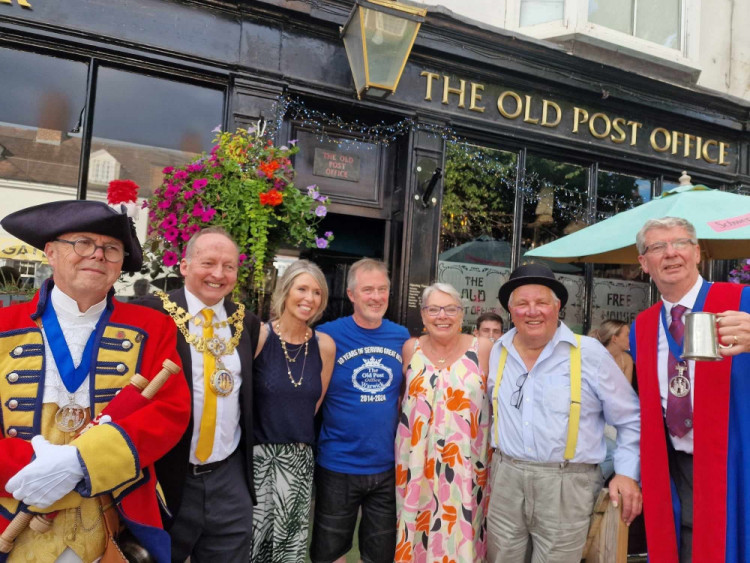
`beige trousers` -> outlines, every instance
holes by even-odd
[[[492,484],[487,520],[488,544],[487,563],[580,563],[595,502],[604,482],[598,465],[568,463],[537,463],[511,459],[497,451],[493,457],[491,474]],[[531,557],[527,560],[527,551],[531,551]]]

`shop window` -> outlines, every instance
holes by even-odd
[[[150,197],[163,178],[162,170],[166,167],[184,165],[202,152],[211,150],[216,128],[221,125],[223,116],[224,90],[124,71],[102,66],[98,72],[87,189],[87,199],[105,200],[108,183],[114,179],[131,179],[140,186],[139,197],[141,201]],[[146,235],[147,213],[141,210],[136,224],[139,239],[144,242]],[[132,295],[134,278],[129,278],[117,285],[118,294]]]
[[[81,145],[79,118],[85,104],[87,65],[79,62],[12,49],[0,48],[0,75],[3,84],[2,101],[0,105],[0,185],[1,217],[28,206],[76,197]],[[42,255],[0,229],[0,257],[9,256],[16,259],[0,260],[0,267],[12,268],[16,275],[13,281],[17,284],[38,286],[49,274],[49,269]],[[39,256],[33,260],[24,261],[19,258],[30,255]]]
[[[76,197],[81,144],[79,119],[85,105],[87,65],[79,62],[28,52],[4,48],[0,48],[0,74],[4,86],[0,108],[0,195],[3,215],[31,205]]]
[[[438,281],[452,284],[461,294],[464,307],[464,331],[473,330],[478,315],[492,310],[505,317],[507,327],[507,316],[497,300],[498,289],[510,274],[516,176],[517,172],[517,154],[464,144],[448,143],[446,149],[444,188],[438,269]]]
[[[520,26],[523,27],[545,23],[563,19],[564,15],[565,0],[520,0]]]
[[[542,245],[584,228],[587,224],[586,211],[588,207],[587,180],[588,168],[532,155],[528,155],[527,160],[525,185],[523,189],[523,225],[521,234],[523,251]],[[568,303],[560,315],[568,327],[579,333],[584,329],[584,265],[576,263],[570,264],[551,262],[545,262],[556,274],[557,278],[566,285],[569,295]],[[533,262],[544,262],[534,258]],[[527,262],[522,256],[521,263]]]
[[[630,323],[640,311],[645,310],[650,304],[650,283],[638,264],[595,264],[592,292],[591,327],[597,327],[606,319],[615,319]],[[597,221],[601,221],[618,213],[650,201],[653,189],[653,181],[615,172],[600,171],[597,178]]]

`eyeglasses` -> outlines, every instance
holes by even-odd
[[[97,245],[92,239],[86,238],[82,238],[72,241],[58,238],[53,241],[70,244],[73,248],[75,253],[80,256],[85,258],[93,255],[97,249],[102,249],[105,260],[109,262],[116,263],[122,261],[124,257],[130,255],[119,246],[113,244]]]
[[[422,307],[422,311],[425,311],[429,316],[434,317],[438,316],[442,310],[448,316],[455,316],[462,311],[462,307],[454,305],[450,305],[446,306],[428,306]]]
[[[669,242],[661,241],[653,243],[645,247],[643,254],[650,253],[656,255],[662,255],[666,250],[670,244],[674,250],[679,252],[686,249],[691,245],[697,245],[697,240],[686,238],[682,238]]]
[[[518,377],[516,381],[516,390],[512,393],[510,402],[511,406],[517,408],[515,409],[520,409],[523,399],[523,394],[522,390],[526,380],[529,374],[526,372]]]

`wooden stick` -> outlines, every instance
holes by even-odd
[[[33,514],[26,512],[19,512],[12,520],[4,531],[0,536],[0,553],[9,553],[13,546],[15,539],[27,528],[34,517]],[[151,400],[171,375],[178,373],[180,369],[178,365],[168,359],[165,359],[160,370],[142,391],[140,395]],[[140,380],[146,380],[137,373],[131,380],[135,386],[141,389]],[[90,423],[80,432],[83,432],[94,424]],[[49,520],[53,519],[48,516],[41,515],[41,517]],[[47,528],[51,527],[51,523]]]
[[[0,536],[0,553],[9,553],[13,547],[14,541],[21,532],[27,527],[34,516],[32,513],[26,512],[21,512],[15,516],[8,526]]]

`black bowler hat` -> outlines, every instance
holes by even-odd
[[[11,234],[38,249],[43,250],[46,244],[63,234],[73,232],[88,232],[112,237],[122,242],[126,253],[121,270],[131,272],[139,271],[142,264],[142,253],[132,220],[125,213],[119,213],[103,202],[75,200],[66,200],[34,206],[17,211],[0,220],[0,225]]]
[[[499,291],[498,297],[502,306],[508,311],[508,301],[511,293],[520,286],[534,284],[549,287],[553,291],[560,301],[561,308],[566,305],[568,298],[568,293],[564,285],[555,278],[554,274],[550,268],[541,264],[527,264],[519,267],[512,272],[507,282],[502,285]]]

